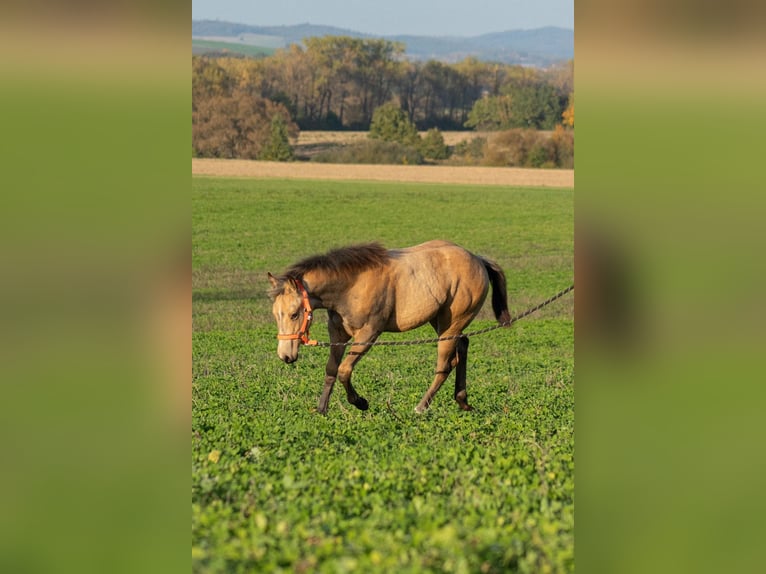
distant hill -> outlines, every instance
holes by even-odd
[[[435,60],[447,62],[456,62],[470,56],[481,60],[543,67],[559,61],[572,59],[574,55],[574,30],[550,27],[527,30],[513,30],[470,37],[456,37],[452,36],[436,37],[407,35],[389,36],[375,36],[337,27],[306,24],[290,26],[257,26],[213,20],[192,20],[192,37],[194,41],[222,42],[266,48],[270,50],[301,42],[304,38],[317,36],[340,35],[361,38],[371,38],[380,37],[405,44],[407,57],[414,60]],[[200,44],[196,42],[197,52]]]

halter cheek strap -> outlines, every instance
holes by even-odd
[[[318,341],[309,339],[309,330],[313,317],[313,311],[310,304],[308,292],[300,279],[296,279],[295,284],[299,290],[302,298],[303,312],[303,320],[299,332],[292,334],[277,334],[278,340],[300,340],[304,345],[311,346],[316,346]]]

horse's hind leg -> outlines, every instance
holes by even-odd
[[[447,378],[456,364],[456,350],[458,338],[443,340],[438,343],[436,372],[432,384],[423,396],[421,400],[415,408],[416,413],[423,413],[428,409],[435,395],[443,383]]]
[[[467,361],[469,338],[464,336],[459,339],[457,344],[456,355],[455,392],[454,398],[462,410],[468,411],[473,410],[467,401],[466,381]]]

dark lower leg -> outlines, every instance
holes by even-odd
[[[368,402],[362,397],[358,395],[351,382],[349,373],[348,379],[339,377],[340,382],[343,384],[346,391],[347,401],[361,410],[368,410]]]
[[[467,358],[469,341],[467,337],[461,337],[458,341],[456,356],[457,360],[455,386],[455,393],[454,397],[460,408],[466,411],[473,410],[467,401],[466,381],[467,365]]]
[[[345,388],[348,402],[361,410],[367,410],[369,405],[367,401],[362,397],[358,395],[351,382],[351,376],[355,365],[370,349],[370,345],[352,345],[347,355],[338,369],[338,378]],[[373,342],[380,333],[374,332],[368,333],[360,333],[356,335],[355,340],[363,342]]]
[[[318,407],[318,411],[320,414],[324,414],[327,412],[329,401],[333,388],[336,377],[334,376],[326,376],[322,393],[319,400]]]

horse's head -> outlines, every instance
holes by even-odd
[[[280,359],[288,364],[295,362],[298,358],[300,344],[317,344],[308,338],[310,325],[312,318],[312,311],[309,301],[308,295],[301,281],[290,278],[276,278],[269,272],[268,276],[272,287],[269,292],[269,296],[273,302],[272,312],[277,323],[278,329],[278,342],[277,353]]]

